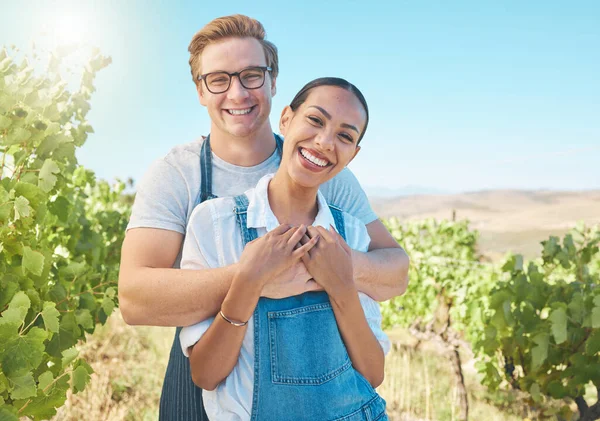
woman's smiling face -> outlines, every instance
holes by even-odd
[[[295,182],[304,187],[317,187],[332,178],[348,165],[361,148],[357,144],[366,123],[366,111],[354,93],[340,87],[324,85],[315,87],[310,90],[304,102],[294,111],[288,106],[283,110],[280,122],[280,131],[285,137],[282,161],[281,166]]]

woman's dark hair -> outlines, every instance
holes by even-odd
[[[290,104],[291,111],[296,111],[305,101],[310,91],[314,88],[321,86],[334,86],[342,88],[353,93],[364,107],[366,114],[366,121],[363,130],[359,137],[357,144],[358,145],[362,139],[366,131],[369,120],[369,114],[367,102],[360,90],[356,86],[342,78],[332,77],[322,77],[314,80],[306,84],[296,95]]]

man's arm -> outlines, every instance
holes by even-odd
[[[134,325],[175,326],[187,326],[216,314],[228,291],[235,271],[235,265],[220,268],[196,270],[173,269],[172,266],[178,255],[184,236],[176,231],[148,228],[136,228],[128,230],[122,248],[121,263],[119,277],[119,301],[122,314],[126,323]]]
[[[354,250],[352,252],[355,282],[358,290],[365,293],[377,301],[384,301],[405,293],[408,283],[409,257],[387,230],[381,221],[378,219],[366,225],[371,241],[368,252],[364,253]]]

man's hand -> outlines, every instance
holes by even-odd
[[[301,259],[314,279],[330,296],[341,290],[347,289],[349,287],[354,287],[352,255],[351,250],[342,237],[337,233],[332,226],[329,231],[322,227],[311,227],[307,228],[307,235],[303,237],[302,244],[308,244],[316,238],[320,237],[316,245],[309,250]]]
[[[308,272],[303,262],[299,262],[294,265],[279,275],[264,286],[262,292],[262,296],[265,297],[277,299],[284,298],[291,296],[299,295],[305,292],[322,290],[323,288],[312,279],[312,277]]]

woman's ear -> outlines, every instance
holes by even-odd
[[[282,135],[285,136],[289,123],[291,120],[293,116],[293,112],[290,106],[288,104],[282,111],[280,119],[279,130]]]
[[[360,150],[361,148],[360,146],[356,146],[356,149],[354,154],[350,160],[346,165],[346,166],[349,165],[356,156]]]

